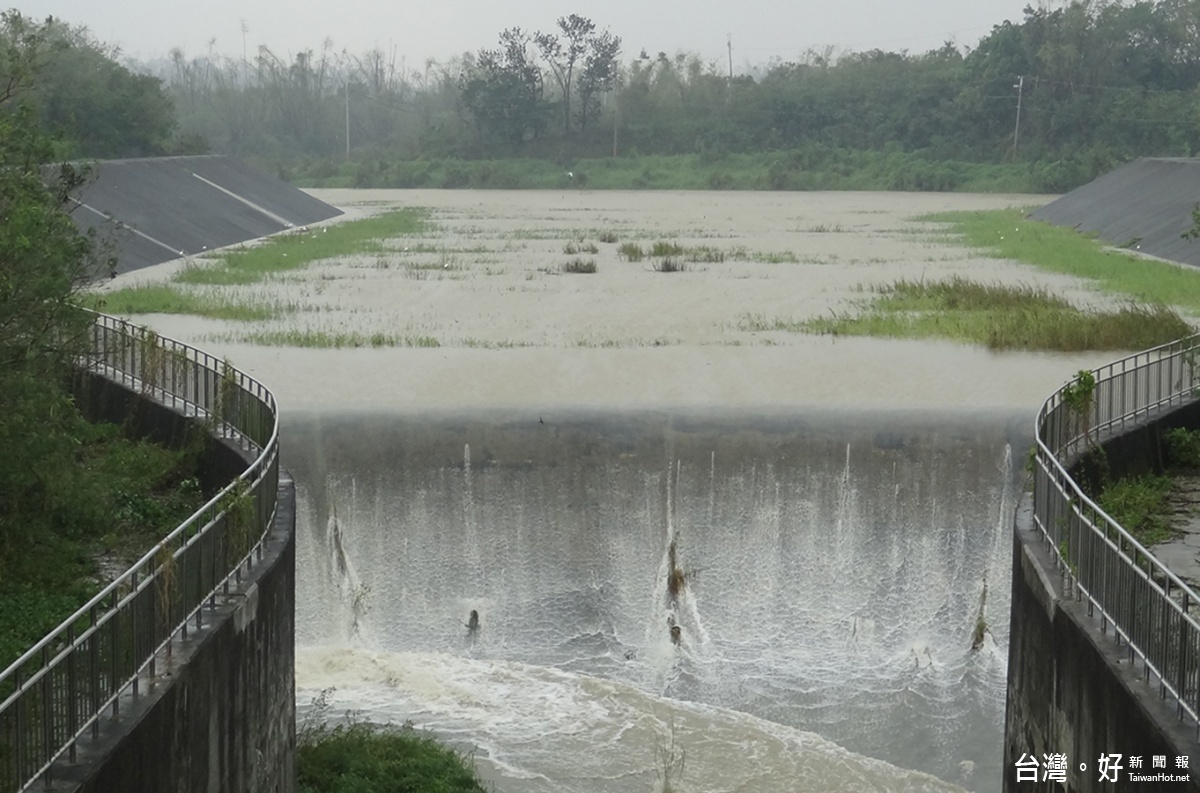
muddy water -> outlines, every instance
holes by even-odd
[[[955,275],[1011,283],[1042,284],[1083,304],[1105,301],[1072,278],[1042,274],[1029,266],[987,258],[948,243],[942,226],[916,219],[934,211],[1035,205],[1045,197],[874,193],[759,193],[379,191],[316,191],[320,197],[348,208],[351,218],[397,206],[426,207],[432,226],[424,235],[396,241],[386,253],[316,265],[258,285],[220,290],[232,299],[271,303],[293,309],[266,323],[229,323],[177,316],[151,316],[148,320],[164,334],[200,343],[271,384],[287,409],[492,408],[538,410],[579,406],[717,406],[793,408],[797,406],[1014,408],[1034,406],[1073,372],[1112,356],[998,353],[952,343],[815,337],[780,330],[760,331],[754,321],[790,323],[830,312],[851,311],[870,286],[903,278],[940,278]],[[412,346],[334,350],[258,347],[237,340],[257,332],[385,334]],[[724,261],[693,263],[682,273],[657,273],[649,261],[631,262],[618,256],[620,242],[649,249],[656,240],[709,249]],[[592,275],[563,275],[561,265],[572,258],[595,260],[599,272]],[[165,277],[173,264],[118,278],[114,286]],[[567,244],[594,243],[599,253],[564,254]],[[619,244],[598,242],[602,230],[617,234]]]
[[[384,721],[412,719],[467,747],[479,747],[483,771],[508,793],[652,790],[673,756],[686,755],[686,790],[998,790],[1007,617],[1009,510],[1029,425],[1040,402],[1073,372],[1112,356],[998,353],[951,343],[814,337],[760,327],[853,308],[873,283],[962,275],[990,281],[1041,284],[1084,304],[1106,302],[1079,283],[949,245],[940,226],[916,219],[933,211],[1033,205],[1042,197],[886,194],[323,191],[318,194],[360,216],[394,206],[426,207],[433,225],[420,236],[396,240],[385,253],[317,265],[225,294],[293,309],[271,322],[244,324],[162,316],[146,318],[161,332],[226,356],[276,391],[285,416],[284,457],[300,484],[298,689],[301,703],[333,686],[332,705]],[[240,339],[261,331],[388,334],[411,346],[330,350],[255,346]],[[661,240],[716,252],[682,273],[661,273],[597,240],[603,231],[645,248]],[[696,585],[672,606],[662,592],[671,538]],[[992,630],[981,653],[969,649],[984,581]],[[613,417],[606,428],[566,432],[588,410]],[[561,264],[577,256],[597,262],[594,275],[563,275]],[[707,441],[677,449],[679,416]],[[165,277],[168,266],[118,279],[117,284]],[[484,626],[471,642],[462,626],[474,609]],[[645,415],[656,417],[636,431],[611,429]],[[666,630],[668,616],[685,631],[678,646]],[[596,243],[597,253],[565,254],[579,243]]]
[[[303,705],[327,689],[336,714],[348,708],[378,722],[413,721],[474,752],[483,769],[507,793],[650,791],[668,768],[667,746],[685,766],[675,773],[676,789],[700,791],[866,791],[999,789],[1012,512],[1019,472],[1012,450],[1028,444],[1016,416],[854,416],[816,412],[783,416],[675,412],[574,415],[550,422],[425,415],[296,416],[289,422],[287,464],[300,482],[298,573],[298,699]],[[981,613],[990,629],[973,649],[973,632]]]

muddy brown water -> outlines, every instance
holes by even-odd
[[[854,193],[313,191],[357,217],[398,205],[428,208],[431,228],[389,244],[388,252],[313,265],[227,294],[296,308],[269,323],[234,323],[165,315],[146,318],[158,331],[228,357],[277,393],[284,416],[283,457],[299,483],[297,686],[301,708],[327,688],[334,714],[350,708],[378,721],[413,721],[476,753],[483,775],[508,792],[653,790],[669,774],[682,790],[1000,790],[1011,512],[1036,409],[1072,373],[1115,355],[998,353],[955,343],[818,337],[756,327],[853,309],[873,283],[960,275],[990,281],[1044,285],[1083,304],[1107,302],[1083,283],[956,246],[925,213],[1041,204],[1046,197]],[[309,349],[247,344],[247,332],[388,334],[416,346]],[[647,248],[658,240],[706,250],[710,259],[673,274],[623,259],[601,231]],[[681,598],[665,597],[671,545],[694,578]],[[989,633],[981,652],[970,650],[983,583],[987,582]],[[561,265],[574,257],[596,261],[596,274],[564,274]],[[117,284],[165,278],[178,264],[119,278]],[[597,253],[565,253],[567,245],[596,245]],[[472,611],[480,615],[477,632],[463,627]]]

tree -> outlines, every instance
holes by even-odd
[[[506,144],[518,144],[528,136],[535,137],[543,128],[545,108],[541,72],[527,50],[531,36],[519,28],[510,28],[500,34],[500,48],[495,50],[480,50],[474,67],[467,70],[462,79],[461,91],[464,104],[475,121],[481,140],[489,135]]]
[[[36,110],[40,127],[61,142],[62,156],[107,158],[158,155],[172,150],[175,127],[174,106],[157,78],[136,74],[115,61],[120,52],[95,42],[85,30],[52,18],[35,24],[14,11],[6,13],[0,25],[0,46],[11,52],[23,50],[35,58],[36,85],[26,85],[22,96]],[[37,47],[29,49],[29,36],[37,38]]]
[[[39,128],[30,95],[47,46],[50,23],[34,24],[12,11],[0,16],[0,189],[0,405],[0,449],[0,557],[21,526],[11,517],[24,509],[44,507],[62,491],[51,484],[71,467],[74,444],[70,429],[79,416],[62,384],[64,375],[85,350],[85,332],[92,320],[74,300],[77,290],[96,273],[99,263],[90,239],[81,235],[65,209],[72,204],[71,192],[81,185],[85,175],[70,165],[46,166],[54,153],[49,139]]]
[[[611,88],[617,73],[616,58],[620,48],[620,39],[607,31],[597,33],[595,23],[590,19],[574,14],[556,20],[560,34],[538,33],[533,39],[559,86],[562,95],[563,135],[569,136],[571,129],[573,89],[578,88],[583,104],[579,114],[581,127],[585,128],[594,108],[589,105],[600,91]],[[575,74],[577,66],[581,71],[579,78]]]
[[[621,39],[613,35],[606,30],[592,36],[584,60],[578,83],[580,131],[586,132],[589,122],[598,112],[598,97],[601,92],[611,90],[615,85],[618,73],[617,56],[620,50]]]

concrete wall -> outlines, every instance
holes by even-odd
[[[1004,791],[1200,791],[1200,751],[1196,731],[1179,720],[1174,706],[1162,698],[1156,681],[1145,682],[1142,665],[1132,663],[1127,647],[1117,645],[1111,633],[1101,634],[1099,620],[1088,615],[1087,604],[1064,592],[1062,574],[1055,569],[1053,556],[1032,518],[1032,497],[1026,493],[1017,511],[1014,545],[1007,704],[1004,755]],[[1114,477],[1161,469],[1158,438],[1163,430],[1175,426],[1194,426],[1200,406],[1192,406],[1105,440],[1104,445]],[[1041,765],[1049,753],[1066,753],[1069,765],[1065,785],[1047,780],[1018,782],[1016,764],[1023,754],[1033,755]],[[1130,757],[1141,757],[1143,768],[1132,771],[1137,774],[1170,773],[1190,776],[1188,781],[1131,781]],[[1100,755],[1121,754],[1118,783],[1101,782],[1098,766]],[[1167,757],[1167,769],[1151,768],[1154,755]],[[1189,769],[1176,769],[1176,757],[1187,755]]]
[[[79,741],[74,759],[67,757],[51,769],[48,790],[93,793],[291,793],[294,787],[295,729],[294,677],[295,487],[291,477],[281,471],[276,522],[264,545],[263,558],[227,596],[219,597],[215,609],[204,609],[201,629],[190,628],[186,639],[178,636],[158,659],[156,677],[142,675],[137,696],[128,691],[120,700],[116,717],[109,709],[101,718],[98,734]],[[137,431],[168,443],[194,437],[188,419],[99,377],[80,382],[76,395],[89,417],[134,421]],[[239,452],[214,440],[206,451],[205,469],[224,484],[247,467]]]

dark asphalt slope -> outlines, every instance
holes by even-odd
[[[280,180],[235,159],[222,156],[196,156],[107,161],[95,165],[95,178],[79,192],[73,216],[82,228],[96,228],[100,238],[114,245],[118,272],[126,272],[235,243],[263,237],[293,227],[317,222],[343,214],[340,210],[318,200]]]
[[[1191,209],[1200,199],[1200,159],[1164,158],[1143,158],[1125,165],[1049,203],[1032,213],[1032,218],[1093,233],[1104,241],[1155,256],[1200,267],[1200,241],[1190,242],[1180,236],[1192,226]]]

